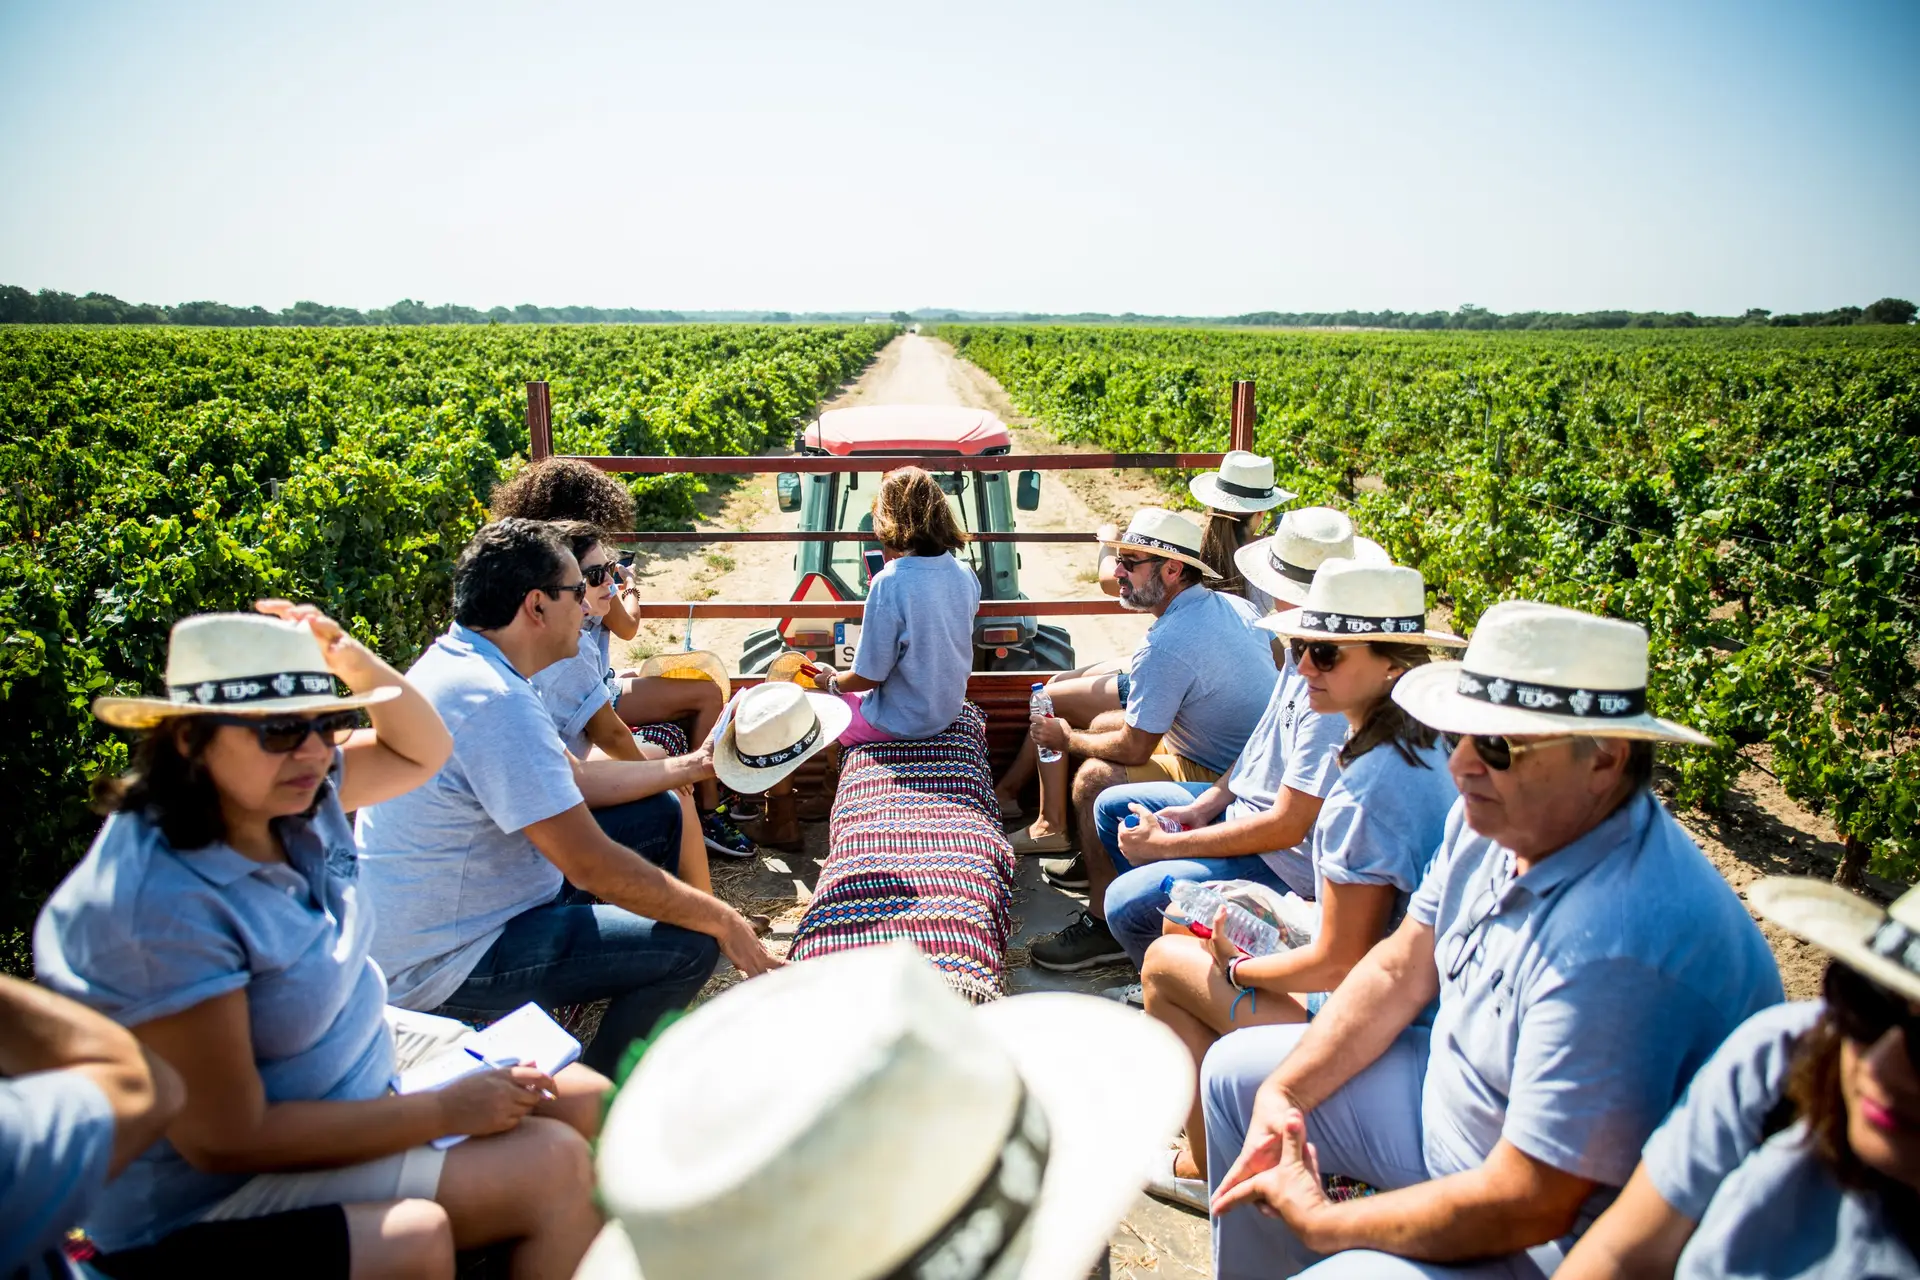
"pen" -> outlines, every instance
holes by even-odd
[[[462,1049],[470,1056],[490,1069],[505,1069],[517,1065],[521,1065],[517,1059],[501,1063],[494,1063],[482,1054],[468,1046],[462,1045]],[[537,1093],[543,1100],[551,1102],[557,1100],[557,1095],[547,1089],[528,1086],[533,1091]]]

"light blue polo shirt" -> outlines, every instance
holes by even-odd
[[[384,1094],[393,1071],[393,1042],[384,1020],[385,982],[368,955],[373,927],[350,828],[335,791],[341,760],[340,753],[311,819],[281,818],[275,825],[291,864],[254,862],[223,843],[184,853],[173,849],[157,826],[139,814],[110,816],[85,857],[55,891],[38,919],[34,937],[38,981],[130,1027],[194,1007],[229,992],[245,989],[256,1064],[268,1102],[369,1099]],[[105,1252],[145,1244],[196,1219],[251,1175],[200,1173],[164,1139],[143,1153],[106,1188],[86,1225]]]
[[[961,714],[974,655],[973,620],[981,597],[977,574],[950,553],[933,556],[903,555],[890,560],[870,583],[853,673],[880,685],[862,696],[861,711],[870,724],[898,738],[925,738],[941,732]]]
[[[1342,770],[1323,804],[1310,837],[1313,865],[1318,883],[1390,885],[1396,889],[1395,904],[1387,926],[1390,932],[1403,919],[1412,894],[1419,888],[1446,833],[1447,817],[1460,796],[1447,767],[1448,753],[1436,743],[1414,753],[1419,763],[1410,763],[1391,742],[1374,747]]]
[[[51,1070],[0,1080],[0,1274],[18,1280],[49,1280],[74,1274],[59,1250],[66,1231],[80,1224],[106,1185],[114,1143],[115,1119],[107,1097],[91,1079],[75,1070]]]
[[[407,672],[408,681],[436,708],[454,738],[453,755],[430,781],[405,794],[359,812],[357,826],[363,880],[379,913],[372,952],[387,975],[392,1002],[403,1009],[436,1009],[452,995],[512,918],[557,896],[564,876],[525,836],[523,828],[584,803],[546,707],[530,683],[489,639],[455,622]]]
[[[1130,664],[1131,684],[1124,722],[1143,732],[1163,736],[1158,752],[1174,754],[1221,774],[1233,765],[1263,717],[1277,678],[1268,634],[1253,627],[1257,614],[1245,599],[1190,584],[1173,597],[1150,627]]]
[[[1795,1122],[1767,1135],[1767,1118],[1784,1097],[1796,1041],[1820,1018],[1820,1001],[1774,1006],[1753,1016],[1734,1032],[1693,1079],[1682,1101],[1644,1146],[1643,1164],[1656,1190],[1675,1211],[1699,1224],[1677,1261],[1676,1280],[1736,1277],[1745,1280],[1854,1280],[1858,1277],[1920,1277],[1920,1262],[1903,1242],[1880,1197],[1842,1187],[1809,1147],[1805,1125]]]
[[[591,746],[585,726],[601,708],[613,704],[613,676],[610,659],[611,633],[600,620],[590,618],[582,631],[576,656],[547,666],[532,677],[532,684],[551,716],[553,724],[566,748],[577,758],[584,759]]]
[[[1423,1142],[1430,1177],[1479,1168],[1500,1138],[1547,1165],[1601,1183],[1583,1207],[1571,1236],[1527,1251],[1549,1275],[1572,1242],[1612,1200],[1637,1164],[1641,1147],[1701,1065],[1741,1021],[1784,998],[1775,962],[1756,924],[1723,878],[1647,788],[1640,790],[1589,832],[1515,878],[1512,853],[1466,826],[1464,801],[1449,816],[1445,840],[1407,913],[1434,930],[1440,991],[1423,1090]]]
[[[1308,687],[1289,655],[1274,681],[1265,708],[1224,782],[1234,797],[1222,814],[1222,821],[1232,822],[1271,811],[1284,787],[1325,799],[1331,795],[1339,781],[1338,753],[1351,727],[1343,714],[1322,714],[1311,710]],[[1259,855],[1296,895],[1312,901],[1318,892],[1312,852],[1312,831],[1299,844],[1287,849]],[[1271,670],[1271,647],[1262,656]],[[1253,632],[1264,639],[1268,633]]]

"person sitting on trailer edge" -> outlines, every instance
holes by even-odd
[[[1079,880],[1089,884],[1090,905],[1076,922],[1034,944],[1034,961],[1047,967],[1076,969],[1123,956],[1103,918],[1103,894],[1115,871],[1100,841],[1093,810],[1100,793],[1123,783],[1211,783],[1236,760],[1262,716],[1277,677],[1267,636],[1255,629],[1253,609],[1245,600],[1212,592],[1204,583],[1213,572],[1198,558],[1202,534],[1190,519],[1159,508],[1138,511],[1117,543],[1121,604],[1156,618],[1134,656],[1126,711],[1097,716],[1087,730],[1074,729],[1057,717],[1034,718],[1030,732],[1034,744],[1080,758],[1070,791],[1080,825],[1080,857],[1042,865],[1056,883],[1071,887]],[[1042,766],[1042,819],[1013,840],[1016,853],[1057,852],[1069,848],[1060,797],[1070,761]]]
[[[582,1061],[610,1072],[631,1039],[647,1034],[662,1013],[685,1005],[711,974],[721,952],[747,977],[776,966],[738,910],[673,878],[685,832],[679,798],[667,792],[594,810],[592,804],[622,795],[596,795],[602,772],[661,771],[663,791],[693,783],[712,769],[712,742],[678,761],[569,761],[529,677],[576,652],[587,586],[576,560],[549,523],[509,518],[483,527],[460,555],[454,574],[454,623],[409,670],[409,678],[440,712],[453,736],[453,757],[424,786],[360,812],[357,829],[364,883],[379,907],[373,952],[388,976],[393,1004],[473,1020],[503,1014],[530,1000],[546,1005],[612,1000]]]
[[[1215,1043],[1202,1064],[1216,1273],[1221,1280],[1291,1276],[1547,1276],[1629,1177],[1641,1147],[1698,1068],[1740,1022],[1782,999],[1781,981],[1765,939],[1730,886],[1652,793],[1653,742],[1709,743],[1703,735],[1647,713],[1647,634],[1638,625],[1532,602],[1502,602],[1483,615],[1461,662],[1434,662],[1401,675],[1391,697],[1418,720],[1457,739],[1448,765],[1463,797],[1402,925],[1364,956],[1309,1024],[1241,1030]],[[1359,1178],[1379,1194],[1334,1204],[1323,1191],[1323,1174]],[[1430,1032],[1420,1014],[1439,997]]]

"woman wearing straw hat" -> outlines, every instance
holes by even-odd
[[[1459,797],[1434,731],[1409,717],[1389,696],[1398,679],[1431,661],[1429,646],[1462,647],[1465,639],[1426,627],[1424,582],[1417,569],[1336,559],[1321,565],[1304,605],[1262,620],[1261,627],[1287,639],[1315,713],[1344,717],[1351,733],[1337,756],[1341,775],[1318,812],[1308,850],[1320,925],[1309,943],[1264,957],[1241,957],[1215,921],[1210,941],[1173,927],[1148,948],[1142,970],[1145,1010],[1174,1028],[1199,1062],[1216,1039],[1243,1026],[1307,1021],[1366,952],[1397,925],[1444,835],[1446,817]],[[1149,1186],[1155,1194],[1206,1212],[1204,1120],[1197,1095],[1189,1118],[1187,1150],[1171,1152]],[[1107,898],[1110,921],[1127,912],[1118,900],[1150,892],[1164,902],[1158,886],[1129,886],[1128,877],[1149,881],[1167,864],[1150,862],[1116,881]],[[1129,836],[1166,840],[1157,823],[1143,821],[1122,836],[1123,847]]]
[[[109,725],[141,731],[130,771],[97,791],[109,818],[87,855],[51,897],[34,930],[38,980],[115,1018],[181,1073],[189,1097],[167,1140],[147,1149],[106,1191],[87,1227],[105,1251],[141,1246],[190,1223],[252,1218],[315,1205],[346,1203],[356,1254],[434,1200],[427,1223],[462,1247],[511,1240],[524,1274],[564,1275],[598,1226],[584,1173],[585,1145],[606,1080],[578,1068],[551,1079],[531,1067],[484,1072],[436,1093],[394,1096],[387,1089],[400,1064],[385,1012],[386,982],[369,955],[372,924],[346,813],[421,786],[448,760],[451,738],[432,706],[393,669],[313,607],[265,600],[260,615],[208,614],[181,620],[171,633],[165,697],[101,697],[94,710]],[[429,1144],[453,1134],[479,1138],[446,1151]],[[360,709],[372,715],[372,731],[353,729]]]
[[[1743,1023],[1693,1079],[1685,1097],[1644,1147],[1641,1161],[1619,1198],[1591,1227],[1556,1274],[1573,1280],[1611,1280],[1628,1277],[1920,1277],[1920,890],[1908,890],[1888,911],[1823,881],[1771,876],[1748,887],[1747,899],[1760,916],[1830,954],[1821,999],[1774,1006]]]
[[[1483,614],[1462,659],[1411,669],[1394,684],[1392,699],[1424,724],[1457,738],[1448,765],[1463,798],[1400,927],[1365,955],[1308,1025],[1251,1028],[1216,1042],[1203,1067],[1217,1275],[1223,1280],[1292,1273],[1339,1252],[1330,1273],[1441,1276],[1473,1258],[1472,1275],[1527,1277],[1551,1274],[1582,1229],[1627,1181],[1643,1145],[1699,1066],[1742,1021],[1783,998],[1774,958],[1745,906],[1649,787],[1653,742],[1706,742],[1701,734],[1649,713],[1647,633],[1635,624],[1533,602],[1506,601]],[[1359,1178],[1381,1194],[1335,1205],[1321,1192],[1320,1172]],[[1422,1016],[1437,997],[1430,1034]]]

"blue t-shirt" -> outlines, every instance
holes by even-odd
[[[610,655],[612,635],[599,619],[590,619],[582,632],[576,656],[547,666],[532,677],[532,684],[551,716],[555,728],[566,747],[576,758],[585,758],[591,746],[585,730],[590,720],[601,708],[612,704],[614,695]]]
[[[1460,796],[1447,767],[1447,752],[1437,744],[1415,751],[1420,764],[1409,763],[1392,743],[1374,747],[1340,772],[1319,813],[1310,840],[1317,883],[1391,885],[1397,890],[1388,932],[1399,925],[1412,894],[1418,889],[1446,832],[1447,817]]]
[[[1512,853],[1466,826],[1464,801],[1450,815],[1443,844],[1408,909],[1409,916],[1434,930],[1440,990],[1423,1089],[1423,1140],[1430,1177],[1478,1168],[1502,1137],[1533,1159],[1601,1184],[1584,1205],[1571,1235],[1527,1251],[1547,1274],[1625,1182],[1645,1142],[1702,1063],[1741,1021],[1784,998],[1776,966],[1761,932],[1732,889],[1650,791],[1643,788],[1587,833],[1516,877]]]
[[[21,1280],[47,1280],[72,1274],[59,1250],[65,1232],[80,1224],[105,1187],[114,1144],[115,1124],[112,1108],[102,1090],[86,1076],[69,1070],[52,1070],[0,1081],[0,1275]]]
[[[431,780],[406,794],[360,811],[356,824],[363,878],[379,913],[372,952],[387,975],[393,1004],[422,1011],[438,1008],[460,985],[513,917],[556,897],[564,877],[523,832],[526,827],[584,803],[552,721],[534,687],[487,638],[456,623],[408,670],[407,679],[436,708],[454,739],[453,755]]]
[[[47,902],[33,935],[39,982],[130,1027],[188,1009],[229,992],[245,989],[255,1061],[268,1102],[369,1099],[384,1093],[393,1071],[393,1042],[384,1020],[385,982],[369,956],[373,922],[354,854],[353,836],[336,794],[339,757],[310,819],[282,818],[275,823],[289,863],[257,863],[222,843],[191,851],[175,851],[155,824],[138,814],[110,816],[88,853]],[[144,1244],[194,1220],[246,1181],[249,1175],[198,1172],[164,1139],[136,1158],[105,1190],[86,1226],[106,1252]]]
[[[1815,1000],[1771,1007],[1746,1020],[1697,1073],[1679,1104],[1647,1142],[1642,1156],[1647,1175],[1663,1199],[1677,1212],[1699,1224],[1677,1261],[1676,1280],[1737,1277],[1747,1280],[1854,1280],[1864,1277],[1920,1277],[1920,1264],[1887,1217],[1880,1197],[1842,1187],[1811,1150],[1804,1125],[1794,1122],[1768,1136],[1765,1123],[1784,1095],[1796,1041],[1818,1020],[1823,1005]]]
[[[870,724],[897,738],[925,738],[943,730],[957,718],[964,703],[973,659],[973,620],[981,597],[977,574],[951,554],[933,556],[904,555],[890,560],[870,583],[853,673],[880,684],[862,697],[861,711]]]
[[[1216,773],[1224,773],[1240,754],[1263,716],[1277,677],[1268,634],[1252,626],[1257,616],[1246,600],[1191,584],[1174,596],[1151,626],[1130,662],[1131,682],[1124,722],[1143,732],[1163,736],[1158,752],[1179,756]]]
[[[1343,714],[1320,714],[1311,709],[1307,685],[1288,655],[1272,686],[1266,706],[1223,784],[1235,796],[1220,817],[1229,822],[1270,812],[1285,787],[1323,799],[1330,795],[1339,781],[1338,753],[1351,727]],[[1312,831],[1300,843],[1288,849],[1263,853],[1263,860],[1297,896],[1312,901],[1318,893],[1312,855]]]

